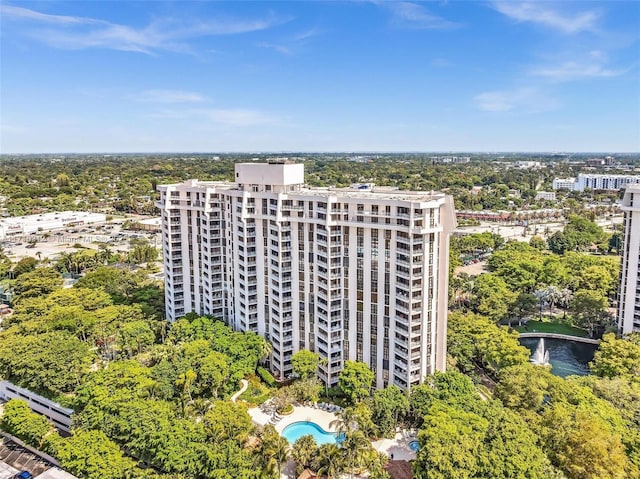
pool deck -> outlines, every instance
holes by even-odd
[[[398,432],[393,439],[382,439],[372,442],[373,448],[377,451],[383,453],[397,461],[400,460],[409,461],[416,458],[416,452],[410,449],[408,444],[416,439],[415,435],[410,435],[405,432]]]
[[[295,422],[308,421],[315,423],[327,432],[336,432],[335,427],[331,428],[330,423],[336,419],[336,415],[332,413],[323,410],[305,406],[295,406],[292,414],[285,416],[274,426],[276,430],[281,433],[285,427]],[[247,410],[255,423],[262,426],[270,423],[271,415],[265,414],[258,407]]]
[[[334,414],[323,410],[305,406],[295,406],[293,414],[284,417],[275,425],[275,429],[280,433],[289,425],[296,422],[305,421],[309,421],[315,423],[327,432],[336,432],[335,427],[331,427],[330,423],[338,417]],[[410,449],[408,443],[416,439],[415,435],[412,435],[407,432],[398,432],[393,439],[383,439],[372,442],[373,448],[379,452],[385,453],[391,458],[392,454],[394,460],[404,460],[408,461],[416,458],[416,453]],[[248,410],[253,422],[261,426],[268,425],[272,415],[265,414],[257,407]]]

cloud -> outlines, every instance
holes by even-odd
[[[238,34],[264,30],[289,21],[291,18],[282,18],[270,13],[266,18],[250,19],[225,18],[202,20],[167,18],[155,20],[141,29],[91,18],[53,15],[46,14],[20,7],[1,5],[0,11],[4,17],[9,20],[33,23],[37,26],[35,30],[27,30],[28,35],[53,47],[63,49],[77,49],[100,48],[153,54],[158,51],[189,52],[188,40],[200,37]]]
[[[596,23],[600,16],[597,12],[591,11],[587,11],[572,15],[562,13],[550,7],[548,3],[542,2],[528,2],[496,1],[492,5],[495,10],[519,22],[528,22],[540,24],[553,29],[558,30],[566,34],[572,34],[584,31],[594,31],[596,27]]]
[[[529,87],[510,90],[482,92],[474,97],[474,102],[477,108],[483,111],[492,112],[508,112],[533,113],[550,110],[556,106],[556,102],[537,88]]]
[[[176,90],[148,90],[143,92],[134,98],[137,101],[155,103],[199,103],[208,101],[208,99],[199,93]]]
[[[396,26],[405,28],[420,29],[455,29],[462,25],[458,23],[449,21],[441,17],[432,14],[423,6],[415,3],[407,2],[393,2],[380,2],[379,5],[388,9],[392,12],[392,23]]]
[[[570,61],[556,66],[540,67],[535,69],[530,72],[534,75],[561,82],[575,80],[585,78],[605,78],[618,76],[626,72],[626,70],[612,70],[604,67],[603,65],[595,63],[581,63]]]
[[[31,10],[25,8],[7,5],[0,5],[0,13],[6,18],[31,20],[64,25],[81,24],[86,24],[107,23],[94,19],[81,17],[65,16],[45,14]]]

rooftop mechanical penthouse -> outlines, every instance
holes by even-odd
[[[392,383],[404,388],[420,383],[424,376],[445,368],[448,282],[449,234],[455,225],[452,197],[440,193],[416,192],[364,185],[354,188],[307,188],[304,183],[304,165],[281,161],[265,163],[239,163],[235,165],[235,183],[190,180],[185,183],[159,186],[162,215],[167,318],[172,321],[191,311],[220,318],[237,330],[254,331],[265,337],[274,347],[268,363],[273,374],[282,380],[291,374],[290,356],[302,348],[314,351],[325,359],[318,375],[330,385],[336,384],[345,359],[364,361],[375,372],[377,388]]]

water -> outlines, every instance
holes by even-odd
[[[555,375],[562,377],[573,375],[589,375],[588,363],[592,360],[598,345],[587,344],[566,340],[545,338],[544,346],[549,355],[550,363],[552,367],[551,372]],[[531,351],[532,355],[535,353],[539,345],[539,338],[521,338],[520,343]]]
[[[409,442],[408,446],[412,451],[417,452],[420,448],[420,446],[419,441],[415,440],[410,442]]]
[[[309,421],[302,421],[298,422],[295,422],[285,427],[281,435],[292,445],[296,440],[305,435],[312,435],[318,445],[335,443],[339,441],[336,434],[331,433],[324,431],[321,427],[314,423]]]
[[[533,364],[547,366],[550,364],[550,355],[549,351],[545,349],[544,338],[539,338],[538,345],[530,360]]]

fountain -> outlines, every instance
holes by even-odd
[[[533,354],[530,360],[533,364],[538,365],[546,366],[550,365],[549,358],[549,351],[545,351],[544,342],[544,338],[540,338],[536,351]]]

